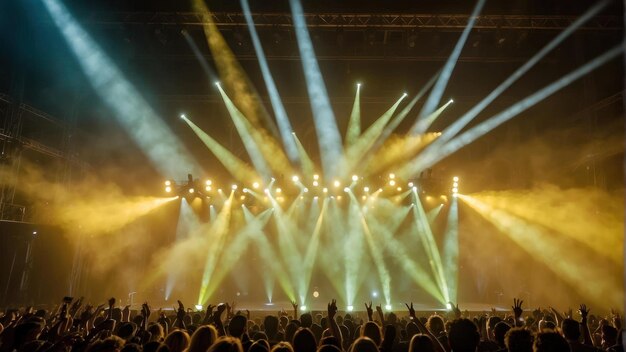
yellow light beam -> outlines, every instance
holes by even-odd
[[[234,177],[240,182],[247,182],[251,179],[257,179],[258,175],[250,166],[222,146],[205,132],[187,118],[183,116],[183,120],[187,123],[200,139],[216,157],[233,177]]]
[[[315,167],[313,162],[306,150],[295,133],[291,133],[295,141],[298,152],[299,158],[301,164],[301,168],[304,175],[311,175],[315,174]]]
[[[352,110],[350,117],[346,134],[346,146],[350,146],[356,141],[359,136],[361,132],[361,124],[360,101],[360,82],[357,86],[355,97]]]

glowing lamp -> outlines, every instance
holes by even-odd
[[[315,180],[319,180],[319,175],[315,174],[314,176],[313,174],[313,179]]]
[[[395,174],[394,173],[390,173],[389,175],[389,179],[395,179]]]
[[[391,186],[395,186],[396,183],[393,179],[389,181],[389,185]]]
[[[347,194],[350,190],[350,188],[346,187],[344,189],[345,194],[346,192]]]
[[[210,180],[206,180],[205,184],[208,186],[211,186],[212,185],[212,181]]]
[[[297,182],[299,181],[299,177],[296,175],[295,174],[292,178],[293,182]]]
[[[352,181],[356,181],[354,182],[358,181],[358,176],[357,175],[353,175],[352,177]]]
[[[455,176],[454,178],[453,176],[453,182],[458,182],[459,181],[459,177]]]
[[[187,191],[191,194],[193,194],[195,192],[194,188],[191,188]]]
[[[450,303],[446,303],[446,310],[450,311],[452,308],[452,304]]]
[[[319,185],[318,181],[314,181],[313,184],[314,187],[317,187]]]
[[[205,189],[206,192],[210,192],[212,190],[211,186],[206,186]]]
[[[165,183],[166,186],[170,186],[171,185],[171,181],[170,180],[166,180]]]
[[[302,305],[300,308],[301,311],[306,311],[307,307],[306,305]]]
[[[197,304],[196,306],[195,304],[195,307],[197,311],[201,311],[203,310],[203,306],[201,304]]]
[[[385,309],[388,311],[389,311],[393,308],[392,307],[390,304],[386,304],[388,305],[385,305]]]
[[[352,312],[354,308],[352,305],[348,305],[347,307],[347,311]]]
[[[169,186],[168,186],[166,187],[165,188],[165,192],[170,193],[172,190],[173,189]]]
[[[257,182],[254,182],[252,186],[253,186],[254,189],[258,189],[260,186],[261,185]]]
[[[363,190],[365,192],[369,192],[370,190],[370,188],[368,187],[364,187]]]
[[[323,188],[323,193],[328,193],[328,188]]]
[[[231,187],[232,190],[237,190],[238,186],[235,184],[234,183]]]
[[[333,182],[334,187],[336,187],[336,188],[340,187],[341,183],[340,185],[340,181],[336,180]]]

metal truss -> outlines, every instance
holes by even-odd
[[[368,14],[310,13],[304,15],[308,26],[314,28],[375,29],[435,29],[456,31],[462,30],[466,25],[470,16],[463,14]],[[102,12],[92,14],[86,18],[86,23],[102,25],[130,24],[153,25],[201,26],[212,22],[221,27],[229,27],[246,26],[245,18],[242,13],[229,13],[217,12],[206,16],[198,12]],[[508,15],[480,15],[473,28],[489,30],[511,29],[522,30],[562,30],[578,18],[574,16]],[[287,28],[293,27],[292,15],[285,13],[252,13],[256,27]],[[592,19],[582,26],[579,30],[608,31],[623,31],[623,20],[618,16],[600,16]]]

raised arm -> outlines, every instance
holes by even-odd
[[[339,346],[343,346],[343,341],[341,331],[338,325],[335,320],[335,316],[337,312],[336,300],[334,298],[328,305],[328,323],[332,333],[334,337],[336,337],[339,341]]]
[[[446,352],[446,350],[437,337],[416,317],[415,311],[412,302],[409,304],[405,304],[409,312],[410,318],[418,327],[421,333],[428,335],[432,339],[435,348],[437,352]]]
[[[516,327],[520,327],[523,326],[523,322],[522,318],[523,310],[522,308],[523,300],[513,298],[514,303],[512,307],[512,310],[514,314],[515,324]]]
[[[583,337],[584,341],[583,341],[585,345],[592,346],[593,346],[593,342],[590,331],[588,325],[587,318],[590,311],[591,310],[587,308],[585,304],[581,304],[579,309],[579,313],[581,316],[581,323]]]
[[[370,300],[369,307],[367,303],[365,303],[365,306],[368,318],[368,321],[373,321],[373,314],[372,303]]]

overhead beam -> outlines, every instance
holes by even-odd
[[[335,28],[339,26],[344,29],[414,29],[418,28],[429,29],[437,29],[461,31],[466,27],[469,16],[465,14],[366,14],[318,13],[308,13],[304,15],[308,28]],[[209,22],[200,12],[95,12],[83,17],[87,24],[109,25],[126,24],[150,25],[202,26]],[[577,16],[506,15],[481,15],[474,25],[474,29],[493,30],[509,29],[532,30],[563,30],[576,20]],[[256,27],[287,28],[293,28],[292,16],[287,13],[251,13]],[[583,26],[579,30],[623,31],[620,16],[598,16]],[[246,22],[243,13],[227,12],[213,12],[210,19],[219,27],[245,26]]]

